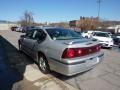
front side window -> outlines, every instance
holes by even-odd
[[[32,38],[34,31],[35,30],[29,30],[31,31],[27,31],[26,36],[28,38]]]
[[[79,39],[83,37],[81,36],[77,33],[71,30],[58,28],[49,28],[51,29],[46,29],[46,30],[50,37],[54,40],[64,40],[75,39]]]

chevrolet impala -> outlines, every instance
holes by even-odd
[[[36,61],[40,70],[45,74],[50,72],[51,70],[62,74],[67,76],[71,76],[77,74],[91,69],[95,67],[98,63],[102,61],[104,54],[101,50],[101,47],[98,40],[88,39],[84,38],[77,33],[72,30],[62,28],[52,27],[36,27],[38,28],[34,28],[25,33],[27,34],[25,35],[21,35],[20,39],[18,41],[19,51],[21,51],[25,53]]]

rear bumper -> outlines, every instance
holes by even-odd
[[[81,58],[79,61],[79,62],[68,64],[70,63],[65,63],[59,62],[55,60],[51,60],[49,61],[50,67],[50,69],[57,72],[67,76],[71,76],[77,74],[91,69],[95,67],[96,65],[97,64],[102,61],[104,54],[105,53],[100,52],[98,53],[93,55],[86,58]]]

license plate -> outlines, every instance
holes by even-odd
[[[94,57],[96,58],[92,58],[89,60],[87,60],[87,63],[92,65],[97,64],[100,60],[100,58],[98,57]]]

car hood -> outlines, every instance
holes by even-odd
[[[100,41],[112,41],[112,38],[108,37],[98,37],[94,36],[96,37],[92,37]]]

